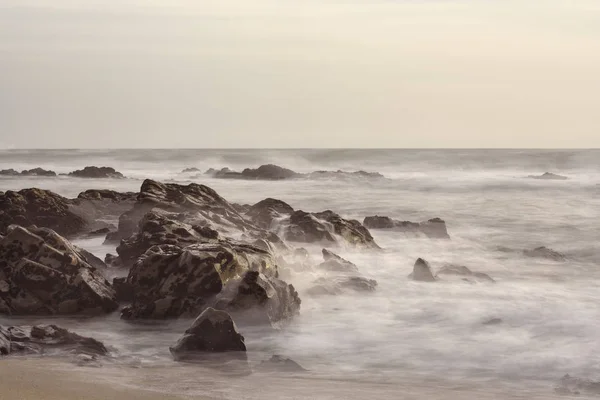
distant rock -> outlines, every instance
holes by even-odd
[[[3,169],[5,170],[0,170],[0,176],[17,176],[21,174],[17,171],[13,169]]]
[[[440,275],[453,276],[457,276],[467,280],[471,282],[490,282],[494,284],[495,280],[485,273],[475,272],[464,266],[448,264],[441,268],[437,273],[436,277],[439,277]]]
[[[425,259],[419,258],[415,263],[413,268],[413,272],[409,276],[409,278],[416,281],[427,282],[432,282],[437,281],[433,274],[431,268],[429,264]]]
[[[23,170],[21,173],[22,176],[35,176],[54,177],[58,175],[53,171],[47,170],[45,170],[41,168],[33,168],[35,169],[27,170]]]
[[[200,169],[193,167],[191,168],[186,168],[180,173],[196,173],[200,172]]]
[[[87,166],[81,170],[77,170],[72,172],[67,175],[82,178],[94,178],[98,179],[109,178],[113,178],[120,179],[124,178],[123,174],[110,167],[105,167]]]
[[[0,326],[0,356],[7,356],[13,354],[47,354],[52,353],[83,354],[93,356],[103,356],[109,354],[104,344],[92,338],[82,336],[55,325],[37,325],[35,326]]]
[[[262,361],[257,368],[260,372],[277,373],[301,373],[309,371],[303,367],[299,364],[291,359],[290,358],[278,355],[274,355],[268,360]]]
[[[498,318],[492,318],[483,322],[483,325],[498,325],[502,323],[503,321],[502,319]]]
[[[569,178],[568,177],[548,172],[543,173],[545,174],[539,175],[530,175],[527,177],[533,179],[546,180],[566,180]]]
[[[564,375],[559,382],[559,384],[554,390],[559,394],[572,396],[573,395],[587,394],[596,396],[600,395],[600,381],[596,381],[585,379],[573,377],[568,374]]]
[[[373,229],[391,229],[415,236],[423,236],[434,239],[449,239],[450,237],[448,233],[445,221],[439,218],[434,218],[424,222],[418,223],[407,221],[398,221],[385,216],[369,216],[364,219],[363,224],[366,228]]]
[[[223,168],[219,170],[211,168],[204,173],[215,178],[226,179],[270,180],[301,179],[381,179],[385,177],[379,173],[375,172],[358,171],[348,172],[340,170],[334,171],[316,171],[309,173],[299,173],[294,171],[277,165],[267,164],[254,169],[252,168],[245,168],[242,172],[234,171],[228,168]]]
[[[546,247],[542,246],[531,250],[524,250],[523,253],[525,256],[535,258],[543,258],[552,260],[557,261],[566,261],[566,256],[558,252]]]
[[[208,308],[201,313],[174,346],[170,347],[170,351],[176,361],[205,361],[210,355],[219,354],[225,355],[227,360],[232,359],[247,362],[246,346],[244,337],[238,331],[236,325],[230,315],[224,311],[219,311],[212,308]]]
[[[88,260],[91,255],[76,247],[52,230],[45,228],[25,228],[18,226],[10,226],[7,234],[0,242],[0,296],[2,312],[13,315],[98,314],[112,312],[117,308],[114,291],[93,264],[101,261],[96,259]]]

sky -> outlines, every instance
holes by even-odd
[[[0,0],[0,148],[387,148],[600,148],[600,0],[591,0],[185,0]]]

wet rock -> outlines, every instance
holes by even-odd
[[[93,178],[100,179],[107,178],[116,179],[120,179],[124,178],[123,174],[122,174],[111,167],[105,167],[87,166],[81,170],[77,170],[70,173],[68,175],[73,177],[84,178]]]
[[[275,373],[301,373],[309,371],[303,367],[299,364],[290,358],[279,355],[273,355],[269,360],[265,360],[260,363],[257,367],[258,370],[262,372]]]
[[[113,279],[113,285],[112,285],[116,295],[116,300],[119,302],[132,302],[134,298],[134,290],[132,285],[128,282],[126,277],[118,277]]]
[[[124,266],[122,260],[117,256],[110,254],[106,254],[104,262],[108,267],[112,267],[119,268]]]
[[[448,264],[441,268],[437,273],[436,277],[439,277],[440,275],[451,276],[455,276],[460,277],[464,279],[466,278],[469,282],[490,282],[494,284],[495,280],[485,273],[475,272],[464,266]]]
[[[275,277],[268,277],[256,271],[247,271],[243,277],[230,280],[216,297],[213,308],[224,310],[254,324],[273,324],[291,319],[299,314],[301,301],[294,287]]]
[[[338,272],[353,273],[358,272],[358,267],[354,264],[346,260],[334,253],[326,249],[322,249],[323,257],[325,261],[317,266],[317,270],[332,271]]]
[[[270,253],[250,245],[231,241],[217,243],[196,244],[186,247],[167,245],[152,246],[135,263],[129,273],[127,281],[133,288],[133,305],[123,310],[122,317],[126,319],[145,318],[167,318],[196,315],[206,307],[207,302],[222,291],[224,286],[230,281],[244,275],[248,270],[257,271],[270,278],[278,275],[277,267]]]
[[[439,218],[434,218],[424,222],[418,223],[407,221],[402,221],[394,220],[388,217],[382,216],[371,216],[364,219],[363,223],[366,228],[373,229],[392,229],[396,231],[403,232],[409,235],[417,237],[422,236],[434,239],[446,239],[450,238],[447,229],[445,221]]]
[[[246,214],[251,220],[254,223],[258,226],[265,229],[269,229],[273,226],[274,222],[280,219],[284,216],[292,214],[294,210],[292,207],[283,201],[271,198],[266,199],[261,201],[250,207]]]
[[[238,331],[236,325],[230,315],[224,311],[219,311],[212,308],[206,308],[197,318],[175,345],[170,347],[170,351],[176,361],[199,361],[206,360],[211,353],[220,353],[226,355],[228,359],[234,359],[242,361],[247,361],[246,347],[244,338]]]
[[[14,326],[6,327],[0,326],[0,355],[4,356],[14,354],[46,354],[53,353],[58,354],[65,353],[74,354],[99,355],[101,356],[109,354],[104,344],[92,338],[82,336],[55,325],[37,325],[35,326]]]
[[[409,276],[409,278],[416,281],[427,282],[432,282],[437,281],[433,274],[431,268],[429,264],[425,259],[419,258],[415,263],[413,268],[413,272]]]
[[[27,170],[23,170],[21,173],[22,176],[35,176],[54,177],[58,175],[53,171],[47,170],[45,170],[41,168],[35,168],[33,169]]]
[[[0,242],[0,275],[4,277],[3,285],[9,290],[0,290],[0,297],[12,315],[92,314],[107,313],[115,310],[117,306],[114,293],[108,282],[102,277],[97,268],[90,264],[99,260],[89,260],[84,252],[50,229],[44,228],[25,228],[18,226],[11,226],[7,234]]]
[[[531,250],[524,250],[523,253],[525,256],[535,258],[542,258],[551,260],[556,261],[566,261],[566,256],[558,252],[546,247],[542,246]]]
[[[104,236],[112,231],[109,229],[111,228],[105,227],[103,228],[102,228],[89,232],[87,236],[89,237]]]
[[[18,192],[8,191],[0,195],[0,233],[5,232],[9,225],[14,224],[26,227],[34,225],[49,228],[54,230],[61,235],[72,236],[83,232],[90,226],[89,221],[82,216],[71,209],[71,201],[53,192],[34,188],[35,189],[23,189]]]
[[[349,292],[371,292],[375,291],[378,285],[377,281],[360,276],[350,276],[348,277],[334,277],[320,278],[313,282],[314,286],[308,289],[307,294],[312,296],[337,295]]]
[[[285,230],[285,239],[291,241],[308,243],[319,242],[336,242],[336,240],[325,224],[314,216],[311,214],[300,210],[295,212],[289,217],[288,225]]]
[[[528,178],[542,180],[566,180],[569,178],[568,177],[548,172],[543,173],[545,174],[539,175],[529,175]]]
[[[110,190],[88,190],[79,194],[77,198],[73,200],[73,204],[72,209],[81,215],[85,215],[89,219],[94,220],[110,218],[111,219],[116,218],[125,212],[131,209],[135,203],[137,198],[137,193],[129,192],[118,192]]]

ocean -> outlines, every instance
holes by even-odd
[[[262,376],[239,378],[220,376],[173,361],[168,349],[190,324],[189,320],[149,323],[122,322],[117,314],[94,319],[62,318],[0,318],[0,324],[52,322],[99,339],[113,350],[113,358],[89,374],[96,379],[188,396],[201,395],[219,399],[450,398],[497,398],[550,398],[559,379],[564,375],[600,380],[600,150],[198,150],[72,150],[1,150],[0,168],[21,170],[39,167],[65,173],[90,165],[115,167],[126,179],[86,179],[66,177],[0,177],[0,192],[38,186],[71,198],[86,189],[137,191],[145,178],[185,184],[193,182],[209,185],[230,202],[250,205],[268,197],[284,200],[296,209],[315,212],[331,209],[346,218],[362,220],[367,216],[378,215],[419,222],[438,216],[446,221],[451,240],[414,239],[394,231],[370,230],[383,251],[359,250],[345,246],[333,250],[357,265],[363,275],[378,282],[376,292],[313,297],[305,293],[319,272],[294,273],[287,279],[297,288],[302,299],[301,315],[281,331],[253,327],[239,328],[245,337],[251,362],[255,364],[277,353],[290,357],[310,371],[301,378]],[[300,172],[332,170],[380,172],[387,179],[307,179],[276,181],[218,179],[203,175],[193,178],[180,172],[185,168],[228,168],[239,170],[271,163]],[[408,279],[416,259],[425,258],[435,271],[447,264],[457,264],[492,276],[496,284],[470,284],[455,279],[426,284]],[[103,238],[74,240],[76,244],[103,258],[106,253],[114,253],[114,246],[103,244]],[[566,262],[524,256],[521,251],[545,246],[566,255]],[[565,176],[568,180],[539,180],[527,178],[547,171]],[[307,246],[315,263],[320,260],[320,246]],[[500,324],[484,324],[494,318],[502,319]],[[114,271],[114,276],[125,275],[127,271]]]

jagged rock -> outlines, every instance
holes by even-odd
[[[5,170],[0,170],[0,175],[3,176],[17,176],[21,174],[17,171],[13,169],[3,169]]]
[[[324,257],[324,262],[318,265],[317,268],[319,270],[352,273],[358,272],[358,267],[354,264],[346,260],[334,253],[326,249],[322,249],[323,259]]]
[[[427,282],[432,282],[437,281],[433,274],[430,266],[428,262],[422,258],[418,258],[413,267],[413,272],[409,276],[409,278],[416,281]]]
[[[200,169],[193,167],[191,168],[186,168],[180,173],[195,173],[200,172]]]
[[[585,379],[573,377],[567,374],[560,379],[559,385],[555,389],[556,392],[563,395],[578,395],[582,393],[594,395],[600,395],[600,381],[596,381]]]
[[[308,370],[303,367],[299,364],[291,359],[290,358],[278,355],[273,355],[269,360],[265,360],[260,363],[257,368],[260,372],[279,373],[298,373],[307,372]]]
[[[566,180],[569,178],[568,177],[548,172],[543,173],[545,174],[539,175],[530,175],[527,177],[533,179],[546,180]]]
[[[286,227],[284,239],[291,241],[308,243],[317,242],[336,242],[334,237],[325,224],[318,220],[316,217],[309,213],[300,210],[294,212],[289,219],[289,226]]]
[[[62,235],[69,236],[75,235],[84,231],[89,227],[89,222],[83,217],[71,209],[71,201],[50,191],[35,188],[33,189],[23,189],[18,192],[8,191],[0,195],[0,232],[5,232],[7,227],[12,224],[20,225],[26,227],[34,225],[50,228]]]
[[[183,248],[178,246],[168,245],[153,246],[136,261],[129,273],[127,281],[133,288],[134,300],[132,306],[123,310],[122,317],[127,319],[142,318],[167,318],[185,315],[195,315],[205,308],[207,301],[217,295],[230,280],[238,278],[250,270],[257,271],[268,277],[277,277],[278,271],[270,253],[253,246],[241,243],[224,241],[219,243],[196,244]]]
[[[6,356],[12,354],[45,354],[55,352],[62,352],[100,356],[109,354],[106,347],[100,342],[92,338],[82,336],[55,325],[38,325],[36,326],[14,326],[6,327],[0,326],[0,355]]]
[[[366,228],[373,229],[390,229],[412,235],[413,236],[424,236],[430,238],[436,238],[447,239],[450,237],[448,233],[445,221],[439,218],[434,218],[424,222],[418,223],[407,221],[402,221],[394,220],[388,217],[382,216],[371,216],[364,219],[363,223]]]
[[[212,353],[226,353],[227,358],[247,362],[245,339],[238,331],[236,325],[230,315],[224,311],[219,311],[212,308],[206,308],[197,318],[175,345],[170,347],[170,351],[176,361],[205,360]]]
[[[47,170],[45,170],[41,168],[33,168],[35,169],[27,170],[23,170],[21,173],[22,176],[39,176],[54,177],[58,175],[53,171]]]
[[[283,216],[292,214],[294,210],[292,207],[283,201],[271,198],[266,199],[261,201],[250,207],[246,214],[251,220],[254,223],[258,226],[265,229],[269,229],[273,226],[273,222],[283,217]]]
[[[566,261],[566,256],[558,252],[546,247],[542,246],[531,250],[524,250],[523,253],[525,256],[535,258],[543,258],[552,260],[557,261]]]
[[[0,291],[0,297],[12,315],[82,314],[96,314],[114,311],[117,307],[113,290],[96,268],[92,266],[83,252],[52,230],[45,228],[32,228],[28,229],[18,226],[11,226],[7,234],[0,242],[0,278],[5,289]]]
[[[72,172],[67,175],[82,178],[98,178],[96,179],[105,178],[115,178],[120,179],[124,178],[123,174],[110,167],[105,167],[87,166],[81,170],[77,170]]]
[[[361,292],[371,292],[375,291],[378,285],[377,281],[375,280],[359,276],[351,276],[347,277],[334,277],[320,278],[313,282],[314,286],[308,289],[307,293],[312,296],[333,295],[338,295],[348,291]]]
[[[260,324],[276,323],[290,319],[299,314],[301,301],[294,287],[275,277],[268,277],[256,271],[247,271],[243,277],[230,280],[216,297],[213,308],[223,310],[244,318],[249,322]]]
[[[73,200],[73,207],[79,214],[84,215],[89,219],[97,220],[98,219],[118,217],[125,212],[131,209],[135,203],[137,198],[137,193],[129,192],[122,193],[110,190],[88,190],[79,194],[77,198]]]
[[[440,275],[453,276],[458,276],[471,282],[471,281],[490,282],[494,283],[496,281],[485,273],[475,272],[464,266],[448,264],[441,268],[437,273],[436,278]]]

